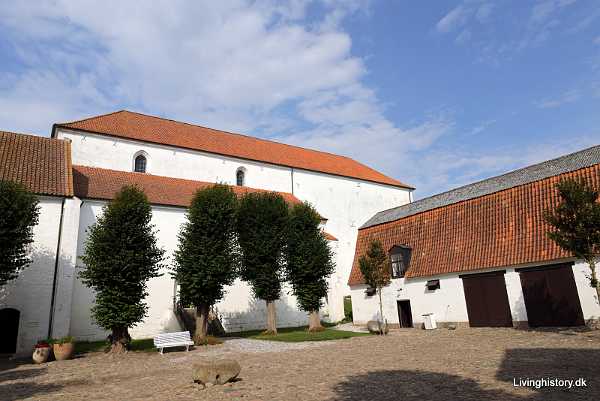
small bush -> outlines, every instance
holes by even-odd
[[[218,345],[223,343],[223,341],[216,337],[212,336],[207,336],[203,338],[203,340],[197,345],[204,345],[202,346],[213,345]]]

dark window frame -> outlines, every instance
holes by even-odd
[[[245,171],[241,168],[239,168],[236,172],[236,186],[244,186],[245,184]]]
[[[389,250],[390,270],[392,279],[403,278],[405,275],[409,267],[412,249],[409,247],[401,245],[395,245]]]
[[[134,172],[141,173],[146,173],[147,169],[147,157],[143,154],[139,154],[135,157],[134,162]]]

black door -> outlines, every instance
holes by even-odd
[[[512,319],[504,278],[504,271],[497,272],[459,276],[462,278],[470,327],[512,327]]]
[[[410,301],[405,300],[403,301],[397,301],[398,314],[399,320],[399,324],[401,328],[413,328],[412,314],[410,305]]]
[[[10,308],[0,309],[0,354],[14,354],[16,351],[17,341],[19,325],[20,313],[18,310]]]
[[[530,268],[519,271],[527,314],[529,326],[534,327],[579,326],[584,324],[583,316],[579,298],[574,278],[571,264],[563,264],[544,267]]]

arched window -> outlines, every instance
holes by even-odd
[[[243,168],[239,168],[236,173],[236,185],[239,186],[244,186],[245,180],[245,172]]]
[[[134,164],[134,172],[144,173],[146,172],[147,164],[147,159],[145,155],[141,154],[140,154],[135,157]]]

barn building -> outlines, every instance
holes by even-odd
[[[475,327],[511,327],[578,326],[586,323],[597,324],[600,312],[595,289],[590,286],[588,265],[562,250],[545,235],[549,228],[543,218],[543,213],[558,204],[559,198],[555,185],[561,180],[568,178],[584,179],[595,188],[600,188],[600,145],[571,154],[517,170],[401,206],[379,212],[360,227],[353,266],[349,281],[355,323],[363,324],[378,317],[378,300],[363,282],[358,260],[373,240],[379,240],[389,254],[392,283],[383,290],[384,317],[392,324],[402,327],[421,327],[426,315],[432,315],[440,325],[452,324]]]
[[[128,111],[118,112],[52,126],[51,138],[0,132],[0,179],[22,182],[40,197],[41,214],[31,249],[33,262],[18,278],[0,289],[0,317],[3,323],[3,344],[7,344],[5,352],[29,353],[37,340],[50,336],[58,337],[70,334],[81,340],[97,340],[105,338],[107,333],[95,325],[89,314],[95,295],[77,278],[88,227],[96,221],[104,206],[124,184],[136,185],[144,189],[152,205],[153,223],[158,231],[158,242],[166,251],[168,264],[177,245],[177,236],[193,193],[199,188],[219,182],[231,185],[237,193],[252,191],[272,191],[281,193],[289,203],[305,201],[312,203],[323,218],[323,227],[335,256],[336,271],[329,279],[330,288],[322,314],[327,320],[338,321],[344,317],[343,301],[351,293],[347,281],[351,269],[358,227],[379,210],[410,202],[412,187],[346,157]],[[158,333],[182,329],[176,314],[177,295],[176,285],[165,268],[164,275],[149,282],[148,317],[131,331],[133,337],[146,338]],[[239,331],[264,327],[264,303],[255,301],[246,282],[236,281],[216,308],[227,331]],[[286,288],[277,304],[278,326],[296,326],[307,323],[307,315],[298,310],[295,299]]]

